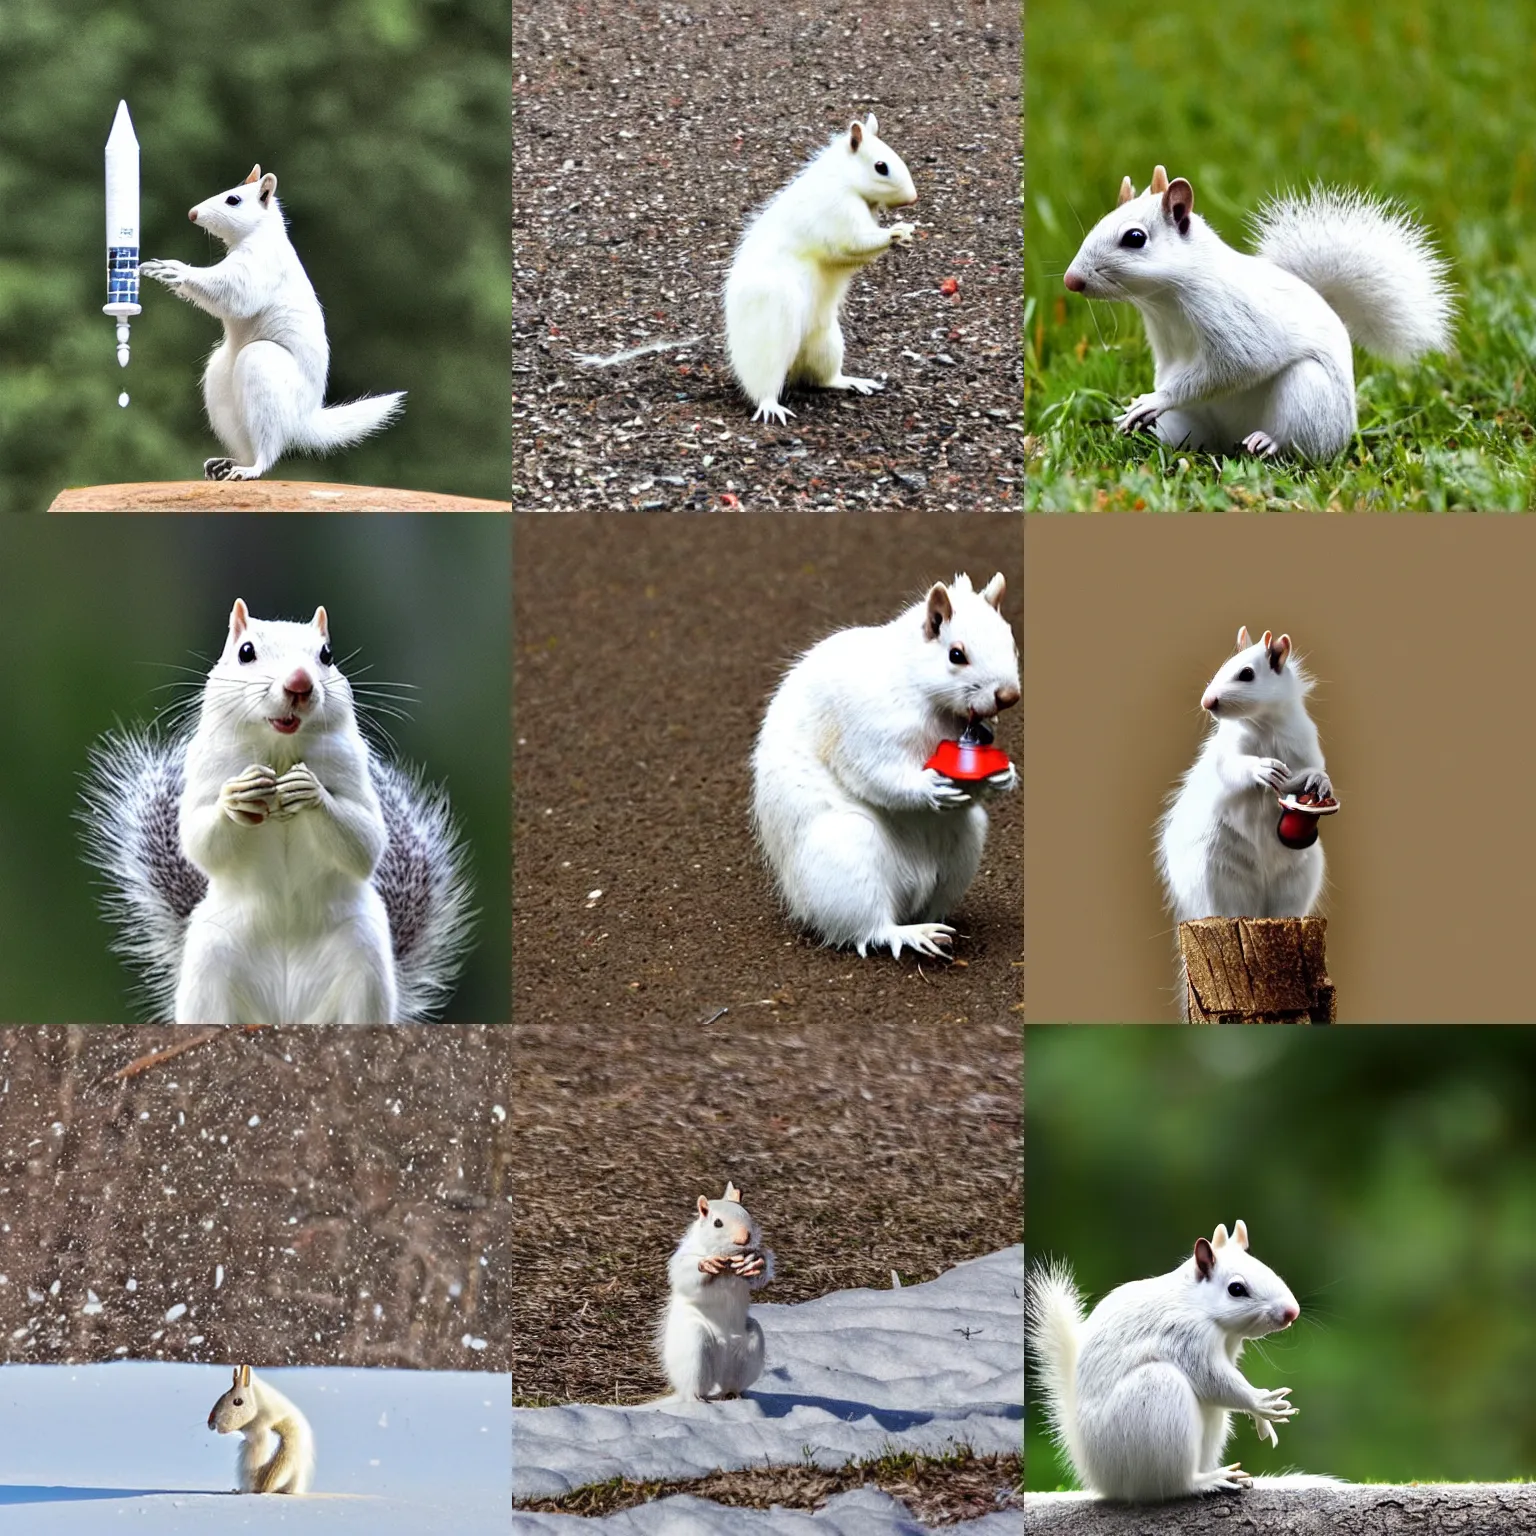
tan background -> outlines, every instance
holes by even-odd
[[[1106,516],[1027,519],[1024,665],[1027,1009],[1030,1022],[1174,1020],[1173,943],[1153,865],[1153,829],[1166,796],[1194,757],[1205,732],[1199,696],[1232,648],[1238,626],[1288,632],[1316,682],[1310,704],[1342,810],[1323,833],[1328,860],[1329,960],[1343,1022],[1528,1022],[1536,1019],[1536,965],[1529,934],[1536,903],[1536,677],[1528,617],[1536,582],[1536,520],[1490,516]]]

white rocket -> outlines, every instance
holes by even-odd
[[[138,268],[140,257],[140,163],[139,146],[125,100],[120,100],[105,150],[106,234],[109,299],[102,312],[116,319],[117,359],[123,368],[129,361],[129,317],[140,313]]]

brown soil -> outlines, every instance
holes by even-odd
[[[505,1031],[440,1026],[416,1029],[232,1031],[122,1078],[115,1073],[190,1034],[178,1029],[15,1029],[0,1033],[0,1327],[7,1362],[60,1363],[118,1358],[506,1370],[509,1364],[505,1236],[510,1146],[510,1040]]]
[[[429,511],[511,511],[511,503],[507,502],[407,490],[326,483],[265,480],[242,482],[196,480],[176,482],[144,482],[68,489],[60,492],[48,510],[52,512],[191,512],[292,511],[324,512]]]
[[[999,508],[1015,504],[1022,473],[1020,11],[1003,0],[894,0],[876,13],[847,0],[796,8],[711,0],[685,8],[593,0],[584,5],[522,9],[515,29],[514,498],[519,508],[926,507]],[[834,133],[870,109],[912,173],[920,202],[900,214],[919,225],[914,246],[886,254],[856,277],[843,310],[847,372],[886,379],[884,392],[867,397],[802,390],[786,402],[797,414],[784,426],[754,423],[726,363],[719,293],[744,220]],[[685,358],[663,352],[604,370],[580,366],[574,357],[701,334]]]
[[[732,519],[519,516],[514,534],[517,721],[514,922],[514,1387],[521,1401],[636,1401],[661,1389],[648,1349],[668,1257],[699,1193],[719,1194],[728,1175],[742,1187],[779,1257],[780,1276],[762,1298],[788,1302],[851,1286],[918,1280],[1019,1240],[1023,830],[1018,796],[998,801],[984,867],[958,916],[957,966],[828,951],[791,932],[777,910],[747,830],[748,754],[763,704],[786,660],[836,626],[883,620],[940,574],[1008,575],[1004,610],[1015,616],[1022,552],[1021,517],[905,514],[872,520],[789,515]],[[1018,758],[1018,719],[1002,717],[997,744]]]

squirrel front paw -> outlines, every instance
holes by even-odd
[[[973,786],[973,792],[991,794],[1012,792],[1017,786],[1019,777],[1016,765],[1010,763],[1008,768],[993,774]]]
[[[1326,772],[1321,769],[1312,769],[1305,771],[1287,786],[1288,791],[1298,795],[1311,794],[1323,799],[1331,800],[1333,796],[1331,781]]]
[[[906,221],[899,221],[889,226],[891,244],[904,247],[912,245],[916,227],[911,223]]]
[[[725,1256],[710,1256],[699,1260],[698,1268],[701,1273],[711,1276],[719,1276],[732,1266],[734,1260]]]
[[[761,1253],[749,1252],[735,1257],[731,1261],[731,1269],[738,1277],[750,1279],[762,1274],[765,1268],[765,1262]]]
[[[326,795],[320,782],[304,762],[300,762],[285,772],[276,782],[277,805],[271,813],[275,819],[286,819],[305,809],[320,804]]]
[[[971,803],[972,795],[935,769],[925,768],[924,773],[928,809],[935,811],[965,806]]]
[[[1167,405],[1155,391],[1137,396],[1114,424],[1122,434],[1129,435],[1139,430],[1151,427]]]
[[[259,826],[275,811],[277,803],[278,779],[271,767],[253,764],[236,777],[225,782],[220,788],[218,804],[226,815],[238,824],[246,826]]]
[[[1290,1388],[1285,1387],[1277,1389],[1259,1389],[1260,1404],[1250,1414],[1259,1437],[1274,1447],[1279,1443],[1275,1427],[1275,1422],[1284,1422],[1294,1417],[1299,1410],[1288,1399]]]
[[[1267,757],[1258,757],[1253,760],[1255,765],[1253,771],[1255,781],[1260,787],[1272,789],[1278,793],[1283,793],[1291,778],[1291,773],[1286,763],[1279,759]]]
[[[153,259],[139,264],[138,273],[141,278],[147,277],[156,280],[174,291],[178,290],[191,275],[194,269],[186,263],[171,259]]]

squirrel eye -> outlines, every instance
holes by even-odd
[[[1237,675],[1236,680],[1240,682],[1253,682],[1255,674],[1251,667],[1244,667]]]
[[[968,657],[963,647],[957,645],[950,648],[948,655],[949,662],[953,665],[960,666],[968,664]]]
[[[886,162],[882,161],[877,161],[874,165],[874,169],[878,175],[885,176],[889,174],[888,166]]]
[[[237,1406],[243,1405],[243,1399],[239,1397],[232,1398],[232,1405]]]
[[[247,664],[256,660],[256,652],[253,642],[247,641],[240,646],[238,653],[238,660],[243,664]]]
[[[227,205],[232,206],[238,206],[242,201],[241,197],[234,194],[229,194],[225,200]]]
[[[333,652],[330,643],[326,642],[322,647],[319,653],[319,659],[322,665],[328,666],[331,665],[333,658]]]
[[[1122,248],[1138,249],[1143,248],[1147,241],[1146,231],[1138,227],[1132,227],[1124,232],[1119,242]]]
[[[1234,1297],[1240,1298],[1249,1296],[1249,1290],[1244,1283],[1240,1281],[1234,1280],[1228,1285],[1228,1294]]]

